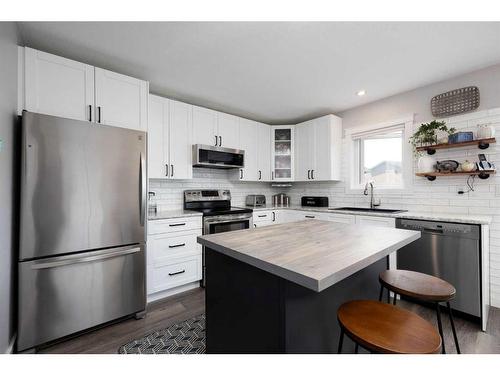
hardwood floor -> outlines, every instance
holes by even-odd
[[[204,312],[205,306],[205,297],[203,289],[199,288],[148,305],[146,318],[140,320],[130,319],[96,330],[40,350],[40,353],[62,354],[99,353],[116,353],[120,346],[135,339],[140,338],[151,332],[187,319]],[[491,308],[487,332],[480,331],[478,325],[469,321],[456,317],[455,322],[462,353],[500,353],[500,309]],[[434,311],[425,307],[405,301],[398,301],[398,304],[418,314],[432,323],[436,323],[436,316]],[[443,326],[447,353],[455,353],[455,349],[448,316],[443,314]]]

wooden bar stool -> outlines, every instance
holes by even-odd
[[[440,303],[446,303],[457,353],[460,354],[460,349],[449,300],[453,299],[456,293],[456,290],[453,285],[439,278],[429,275],[417,272],[405,270],[387,270],[380,273],[379,278],[381,285],[379,300],[381,302],[384,288],[388,289],[388,300],[390,304],[389,290],[394,293],[394,297],[393,304],[396,305],[396,300],[397,294],[416,299],[425,302],[433,303],[435,306],[439,332],[442,339],[442,352],[446,354],[441,318]]]
[[[342,304],[339,309],[337,315],[341,330],[341,334],[339,340],[338,353],[341,353],[344,335],[345,334],[355,342],[357,351],[358,345],[374,353],[411,354],[428,354],[439,353],[441,349],[441,337],[433,325],[416,314],[396,306],[376,301],[361,300],[359,301],[352,301]]]

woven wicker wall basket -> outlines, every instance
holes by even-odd
[[[445,117],[464,113],[472,111],[478,108],[480,104],[480,95],[478,87],[474,86],[471,86],[453,90],[434,96],[431,100],[431,109],[434,117]]]

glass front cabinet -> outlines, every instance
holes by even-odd
[[[294,154],[295,150],[294,143],[294,126],[284,125],[286,126],[272,126],[271,155],[272,153],[271,177],[271,181],[294,181]]]

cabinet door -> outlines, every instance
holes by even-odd
[[[29,48],[25,48],[25,109],[29,111],[79,120],[88,121],[95,120],[92,111],[94,103],[94,67],[89,65],[46,53]]]
[[[95,88],[96,116],[97,122],[108,125],[138,130],[147,131],[147,111],[148,89],[148,82],[99,68],[95,68]]]
[[[245,168],[240,169],[239,179],[245,181],[257,181],[259,176],[257,168],[257,129],[256,122],[246,119],[240,118],[239,124],[240,144],[240,149],[245,150],[244,161]]]
[[[271,128],[269,125],[261,123],[257,123],[257,161],[258,181],[271,181],[271,139],[270,141],[271,133]]]
[[[294,167],[295,169],[294,160],[294,126],[273,126],[271,132],[272,132],[271,159],[272,164],[271,169],[271,180],[278,181],[294,181]]]
[[[311,179],[311,171],[313,167],[312,159],[314,151],[314,127],[312,123],[308,121],[297,125],[295,129],[296,134],[295,141],[295,181],[307,181]]]
[[[239,118],[235,116],[219,112],[217,114],[217,129],[218,127],[217,135],[219,140],[218,145],[224,147],[238,149],[240,148],[239,143]]]
[[[314,154],[312,178],[314,180],[328,181],[331,180],[340,180],[341,158],[341,150],[342,126],[341,119],[333,115],[329,115],[313,120],[314,134]]]
[[[148,137],[148,178],[167,178],[168,150],[168,113],[169,105],[168,100],[154,95],[149,95]]]
[[[170,100],[169,123],[169,150],[170,172],[170,178],[179,179],[192,179],[192,106],[181,102]]]
[[[217,134],[217,112],[212,110],[201,107],[196,106],[192,106],[193,135],[193,144],[200,144],[218,146],[219,144],[219,140],[220,139],[216,138]]]

